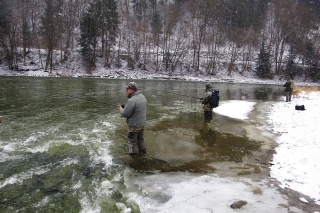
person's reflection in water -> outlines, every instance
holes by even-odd
[[[199,140],[197,140],[199,144],[199,145],[204,146],[211,147],[215,146],[217,138],[217,133],[209,124],[210,121],[206,121],[208,120],[204,121],[204,125],[199,130]]]

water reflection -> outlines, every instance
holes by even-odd
[[[251,140],[245,136],[241,136],[224,132],[218,131],[213,124],[202,121],[196,114],[188,113],[182,113],[174,119],[167,119],[160,122],[156,125],[149,128],[146,137],[148,149],[148,156],[141,156],[137,158],[126,158],[124,162],[136,170],[169,172],[172,171],[183,171],[204,172],[213,171],[216,169],[206,166],[212,162],[220,162],[225,161],[242,162],[242,158],[247,155],[250,155],[252,151],[259,150],[261,142],[257,141]]]

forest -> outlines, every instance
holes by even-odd
[[[230,77],[234,72],[242,74],[246,72],[254,72],[259,78],[272,79],[276,76],[283,77],[289,76],[293,79],[298,76],[304,79],[316,82],[320,80],[320,38],[319,34],[320,12],[320,1],[296,0],[117,0],[0,0],[0,66],[4,66],[17,71],[29,63],[28,56],[31,51],[39,54],[39,62],[44,70],[50,72],[59,64],[69,64],[71,56],[78,55],[81,59],[81,67],[88,73],[92,74],[98,66],[102,65],[104,69],[124,68],[130,70],[138,69],[148,72],[159,72],[171,74],[178,72],[186,72],[190,74],[214,75],[220,70],[225,70]]]

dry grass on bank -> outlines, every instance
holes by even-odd
[[[309,87],[305,87],[294,85],[292,94],[294,95],[298,95],[303,92],[307,93],[319,91],[318,87],[316,86]]]

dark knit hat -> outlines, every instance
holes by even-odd
[[[212,84],[211,83],[207,83],[206,86],[206,88],[212,88]]]

